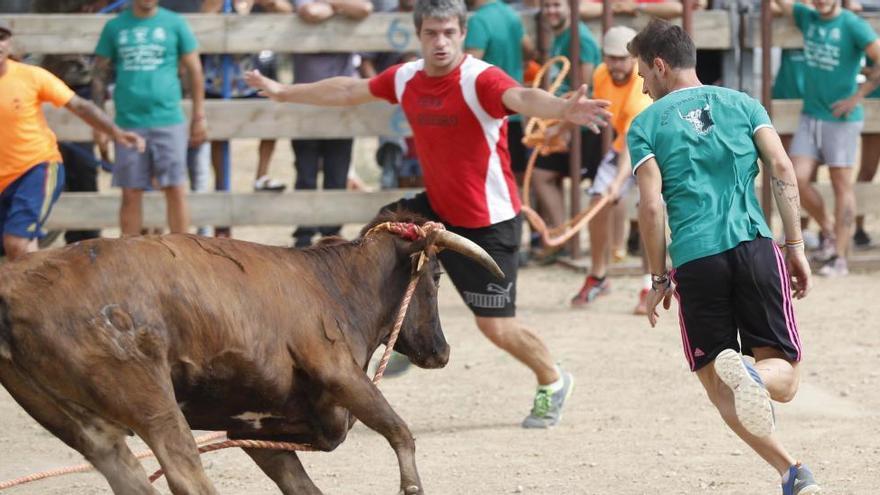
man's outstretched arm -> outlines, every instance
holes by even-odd
[[[503,103],[509,109],[526,116],[548,119],[557,119],[590,128],[593,132],[598,133],[600,127],[605,127],[612,114],[607,109],[611,102],[604,100],[595,100],[586,98],[587,85],[582,85],[579,89],[566,98],[559,98],[541,89],[517,87],[511,88],[505,91],[502,96]]]
[[[245,80],[248,85],[259,90],[261,95],[280,102],[301,103],[322,106],[352,106],[378,100],[369,90],[369,80],[349,77],[334,77],[311,83],[287,85],[264,76],[258,70],[245,72]]]

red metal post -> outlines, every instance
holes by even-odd
[[[581,189],[580,185],[581,175],[581,166],[582,162],[580,128],[575,128],[572,132],[570,151],[570,176],[571,180],[570,199],[571,216],[577,215],[581,208]],[[570,82],[572,90],[576,90],[582,84],[581,75],[579,32],[580,17],[579,12],[579,0],[569,0],[570,8],[570,49],[571,61]],[[574,236],[569,244],[572,258],[580,258],[581,254],[579,236]]]

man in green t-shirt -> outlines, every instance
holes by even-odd
[[[858,141],[864,122],[862,99],[880,85],[880,69],[872,71],[867,82],[859,87],[856,80],[865,54],[876,63],[880,61],[880,42],[869,24],[852,12],[841,8],[839,0],[814,0],[815,8],[788,0],[782,0],[780,5],[785,14],[793,17],[795,24],[803,32],[805,58],[804,105],[800,123],[792,142],[790,151],[797,176],[804,207],[820,226],[827,242],[821,254],[824,264],[818,273],[824,276],[839,276],[848,274],[846,258],[854,228],[855,197],[852,185],[852,169],[855,163]],[[827,214],[821,196],[810,183],[810,178],[819,163],[827,163],[835,197],[835,214],[833,218]]]
[[[790,296],[803,297],[810,289],[810,271],[800,235],[798,190],[794,170],[766,111],[755,99],[731,89],[702,85],[696,75],[696,51],[692,39],[682,28],[655,19],[628,44],[629,52],[638,58],[638,72],[644,79],[644,89],[655,101],[635,118],[626,137],[640,191],[639,219],[640,229],[652,275],[652,288],[647,301],[649,322],[654,326],[659,316],[657,306],[661,301],[668,310],[673,292],[677,296],[683,345],[688,362],[728,426],[757,453],[779,472],[784,495],[817,493],[819,488],[809,470],[790,456],[773,433],[775,424],[771,400],[791,401],[797,389],[801,348]],[[774,243],[753,189],[760,157],[767,167],[787,240],[784,255]],[[666,264],[666,208],[671,232],[670,253],[674,270],[668,272]],[[740,351],[755,358],[754,365],[741,356]]]
[[[464,46],[466,53],[483,60],[502,69],[517,82],[523,84],[524,59],[529,59],[533,56],[534,48],[532,41],[525,32],[519,13],[501,0],[472,0],[466,3],[473,13],[468,19]],[[507,138],[511,161],[511,167],[520,186],[528,158],[526,149],[523,143],[523,129],[521,116],[512,114],[508,119],[508,131]]]
[[[204,82],[195,38],[184,18],[158,6],[157,0],[134,0],[129,8],[107,23],[102,30],[96,49],[95,73],[92,84],[92,96],[96,103],[103,106],[111,65],[115,69],[116,83],[113,94],[116,124],[121,128],[135,132],[146,139],[147,151],[140,152],[118,148],[113,169],[113,185],[122,188],[122,201],[120,209],[120,229],[123,236],[140,235],[142,227],[142,193],[156,186],[166,194],[168,226],[173,233],[188,231],[189,215],[186,203],[187,147],[202,144],[206,137],[206,120],[203,106]],[[181,105],[182,91],[178,73],[178,66],[182,64],[189,74],[189,86],[192,92],[192,119],[188,131]],[[99,145],[105,138],[98,136]]]
[[[570,175],[570,153],[564,152],[540,156],[536,160],[532,181],[538,206],[548,226],[552,228],[561,225],[565,220],[565,198],[562,180]],[[571,33],[570,6],[567,0],[541,0],[541,15],[553,33],[549,57],[564,56],[571,60],[570,45]],[[578,28],[580,51],[580,80],[585,84],[591,84],[593,71],[602,61],[601,50],[591,32],[583,22],[578,22]],[[595,134],[583,127],[580,132],[581,152],[581,177],[593,179],[602,157],[602,139],[600,134]],[[573,127],[565,124],[550,129],[548,134],[569,135]],[[570,88],[567,80],[559,89],[560,94],[568,92]],[[551,79],[556,77],[555,70],[550,70]]]

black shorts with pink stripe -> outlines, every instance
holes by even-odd
[[[718,353],[728,347],[751,356],[753,347],[770,347],[781,350],[790,361],[801,361],[801,345],[793,310],[789,278],[783,254],[772,240],[760,236],[751,241],[746,241],[727,251],[688,262],[678,267],[672,274],[679,306],[679,316],[684,352],[693,372],[714,361]]]

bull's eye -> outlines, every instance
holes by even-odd
[[[433,278],[435,285],[435,286],[439,287],[441,276],[444,272],[440,271],[439,271],[435,273],[434,272]]]

